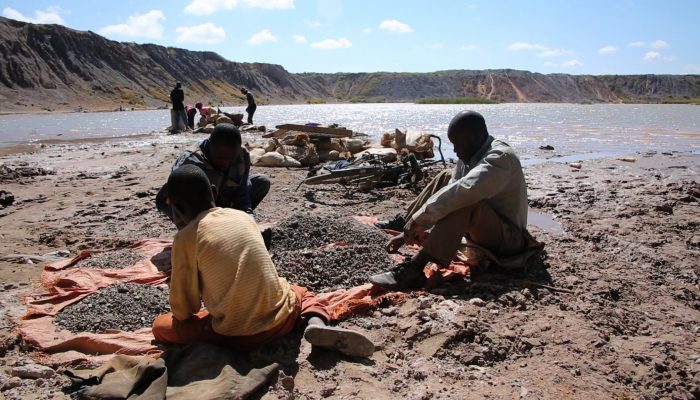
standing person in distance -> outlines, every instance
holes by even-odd
[[[241,88],[241,93],[245,95],[246,96],[247,104],[247,108],[244,110],[246,111],[248,115],[247,119],[247,123],[252,125],[253,123],[253,115],[255,112],[257,107],[253,94],[245,88]]]
[[[186,128],[188,125],[187,119],[187,115],[185,111],[184,100],[184,92],[180,82],[177,82],[174,88],[170,94],[170,99],[172,103],[172,108],[176,114],[176,121],[181,121],[186,130]],[[173,125],[173,129],[177,128]]]

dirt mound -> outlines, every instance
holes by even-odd
[[[166,289],[143,284],[129,283],[122,283],[109,286],[67,307],[56,315],[55,323],[59,326],[75,333],[82,332],[105,333],[108,329],[118,329],[124,331],[134,331],[138,329],[151,326],[154,319],[159,315],[169,311],[168,294]]]
[[[132,266],[137,262],[144,258],[143,256],[138,250],[129,248],[98,253],[93,253],[88,257],[80,261],[73,266],[75,268],[106,269],[122,269]]]

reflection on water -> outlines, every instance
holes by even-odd
[[[396,128],[426,131],[442,137],[446,157],[454,157],[445,133],[450,120],[457,112],[468,108],[480,112],[485,116],[491,134],[511,144],[527,163],[526,159],[541,158],[543,154],[537,147],[547,144],[554,146],[556,155],[598,153],[627,154],[642,151],[700,150],[700,107],[691,105],[628,105],[520,104],[471,105],[367,104],[327,104],[323,105],[295,105],[259,106],[255,116],[257,123],[271,128],[282,123],[300,123],[315,122],[323,124],[337,123],[359,132],[366,133],[376,143],[382,133],[392,131]],[[60,139],[64,140],[149,135],[151,140],[167,136],[164,130],[170,122],[169,110],[146,111],[18,115],[0,115],[0,148],[44,140]],[[228,112],[243,112],[243,107],[221,108]]]
[[[555,220],[552,215],[540,211],[536,211],[532,209],[528,209],[528,224],[533,225],[544,231],[554,235],[561,236],[565,235],[565,232],[563,228],[560,223]]]

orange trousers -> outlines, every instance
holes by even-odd
[[[315,316],[321,318],[328,324],[331,318],[325,308],[318,303],[315,294],[302,287],[290,285],[296,296],[295,308],[286,320],[278,326],[266,331],[249,336],[228,336],[219,334],[214,331],[212,325],[212,317],[205,309],[184,321],[177,320],[172,313],[160,315],[154,321],[152,328],[153,334],[157,342],[176,344],[188,344],[196,342],[204,342],[232,348],[238,350],[247,351],[259,347],[273,339],[281,337],[291,332],[296,326],[305,324],[310,317]]]

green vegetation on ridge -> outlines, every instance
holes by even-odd
[[[494,100],[482,98],[461,97],[457,98],[428,98],[419,100],[416,104],[498,104],[499,102]]]

